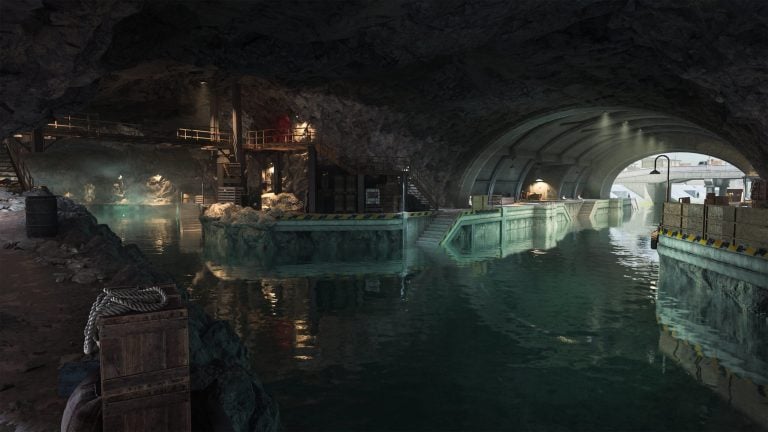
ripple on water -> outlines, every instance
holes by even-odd
[[[656,322],[659,316],[669,317],[671,325],[688,322],[705,325],[690,304],[659,289],[659,257],[649,247],[650,226],[642,224],[566,233],[557,240],[519,240],[519,253],[493,259],[496,250],[472,257],[420,257],[412,263],[357,263],[340,270],[327,263],[304,263],[269,271],[190,259],[180,252],[171,226],[132,219],[115,225],[119,236],[157,254],[151,258],[176,265],[173,270],[197,275],[193,293],[209,312],[232,323],[252,353],[254,367],[280,402],[286,430],[759,430],[758,426],[728,405],[727,400],[688,370],[686,360],[667,350],[670,343],[685,346]],[[764,353],[753,339],[731,339],[734,345],[752,346],[754,351],[731,351],[732,362],[746,370],[755,365],[754,356]],[[700,331],[705,337],[734,338],[711,328]]]

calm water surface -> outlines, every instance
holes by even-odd
[[[286,430],[622,430],[683,431],[764,430],[754,419],[766,405],[743,407],[736,390],[731,390],[732,405],[702,372],[702,363],[715,357],[695,350],[697,341],[678,339],[674,321],[696,320],[700,326],[708,326],[706,315],[688,309],[690,305],[668,293],[659,303],[659,257],[648,245],[648,216],[640,214],[620,226],[578,230],[574,227],[540,238],[526,237],[502,250],[426,254],[416,249],[406,251],[406,259],[393,262],[313,263],[266,269],[208,261],[174,218],[174,209],[136,210],[94,207],[94,214],[127,242],[135,242],[157,263],[174,272],[212,316],[229,320],[251,350],[254,368],[280,403],[283,423]],[[714,370],[733,378],[750,374],[751,391],[765,395],[765,370],[739,370],[738,364],[716,364]],[[768,335],[765,322],[748,316],[753,333],[751,344],[764,345]],[[735,350],[730,356],[764,355],[762,348],[745,353]],[[741,359],[760,368],[768,359]],[[660,325],[659,315],[677,317]],[[693,360],[681,355],[690,346]]]

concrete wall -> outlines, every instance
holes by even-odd
[[[477,250],[498,248],[505,249],[505,244],[517,242],[528,234],[546,234],[568,225],[578,215],[582,202],[555,202],[551,203],[501,207],[492,211],[476,212],[468,212],[460,216],[454,226],[447,234],[443,242],[458,250]],[[597,200],[592,211],[602,217],[620,217],[629,205],[627,212],[631,210],[631,205],[628,200]]]
[[[768,403],[764,386],[768,384],[768,329],[762,315],[746,313],[738,300],[745,298],[744,293],[753,293],[757,290],[747,282],[731,278],[704,267],[676,260],[662,254],[660,258],[659,277],[656,305],[656,315],[661,326],[659,347],[665,355],[681,364],[689,373],[764,427],[768,427],[768,412],[765,408]]]
[[[741,302],[745,305],[745,309],[754,309],[759,308],[768,310],[768,259],[763,256],[754,256],[734,252],[725,248],[720,248],[713,246],[703,245],[698,242],[665,235],[659,235],[659,254],[668,257],[722,274],[737,280],[747,282],[763,290],[754,295],[743,293],[747,299]]]
[[[305,261],[314,262],[339,261],[359,259],[389,260],[400,258],[403,245],[403,218],[360,220],[356,219],[322,220],[277,220],[270,224],[228,222],[203,217],[204,254],[221,262],[242,263],[255,263],[268,266]],[[405,239],[408,244],[414,244],[428,224],[431,212],[412,213],[406,220],[407,227]]]

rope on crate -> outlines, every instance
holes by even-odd
[[[132,311],[147,312],[159,310],[166,306],[168,302],[167,294],[159,286],[143,288],[104,288],[102,293],[97,298],[91,308],[84,332],[85,337],[83,350],[85,354],[90,354],[96,351],[95,347],[98,340],[96,322],[99,317],[113,316]]]

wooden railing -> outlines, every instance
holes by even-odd
[[[20,185],[23,191],[31,190],[34,186],[34,179],[24,163],[23,154],[26,150],[19,142],[12,138],[5,140],[5,145],[8,151],[9,155]]]

